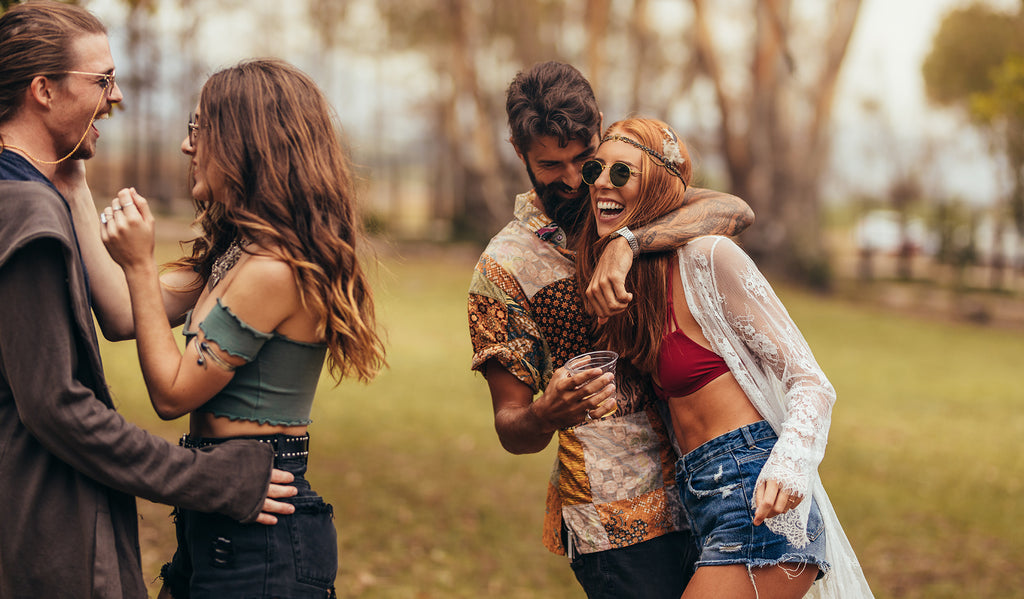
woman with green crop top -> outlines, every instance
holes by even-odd
[[[276,447],[275,467],[294,473],[298,496],[287,499],[296,509],[276,526],[244,525],[216,515],[179,510],[176,519],[178,548],[172,561],[164,566],[162,597],[333,597],[338,554],[331,509],[304,481],[311,405],[324,360],[336,381],[349,375],[370,381],[384,364],[384,349],[375,329],[372,294],[355,253],[361,237],[348,161],[338,137],[333,114],[322,92],[308,76],[281,60],[253,60],[216,73],[205,83],[181,150],[191,158],[189,178],[202,234],[192,241],[191,254],[173,262],[161,277],[153,260],[154,220],[146,200],[133,189],[122,190],[100,216],[100,236],[115,264],[91,247],[83,250],[93,281],[97,317],[106,337],[135,337],[145,381],[155,410],[166,420],[189,414],[191,427],[181,444],[199,448],[237,438],[254,438]],[[187,344],[181,353],[170,328],[183,322]]]

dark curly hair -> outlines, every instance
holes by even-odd
[[[567,146],[570,141],[577,140],[587,143],[599,132],[601,116],[591,85],[578,69],[565,63],[550,61],[536,64],[530,68],[519,72],[511,82],[507,91],[506,108],[512,141],[519,152],[528,153],[534,139],[543,136],[557,137],[561,147]]]

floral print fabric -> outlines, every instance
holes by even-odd
[[[565,522],[573,552],[588,553],[632,545],[684,527],[674,476],[675,454],[649,382],[621,378],[616,381],[622,399],[613,417],[558,431],[559,449],[549,486],[543,537],[546,548],[561,555],[567,552],[560,533]],[[494,359],[537,393],[543,391],[555,370],[573,356],[594,349],[588,335],[588,320],[574,278],[575,270],[572,253],[564,247],[564,235],[534,204],[534,192],[518,195],[514,220],[493,238],[477,264],[470,287],[468,305],[470,332],[474,350],[472,369],[483,371],[487,361]]]

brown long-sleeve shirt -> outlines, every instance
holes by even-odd
[[[127,422],[114,408],[104,380],[84,273],[70,216],[63,199],[50,186],[36,182],[0,181],[0,506],[0,597],[147,597],[142,574],[134,496],[200,511],[219,512],[246,523],[258,516],[270,478],[273,449],[261,443],[236,441],[199,451],[180,448]]]

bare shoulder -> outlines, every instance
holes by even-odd
[[[266,293],[277,295],[297,295],[298,289],[292,268],[288,263],[274,256],[263,253],[250,255],[238,268],[238,272],[232,284],[232,288],[238,287],[247,292]]]
[[[222,302],[230,308],[241,318],[255,328],[266,331],[272,330],[300,309],[299,289],[290,266],[285,262],[269,254],[260,252],[250,255],[236,267],[237,271],[222,295]]]

